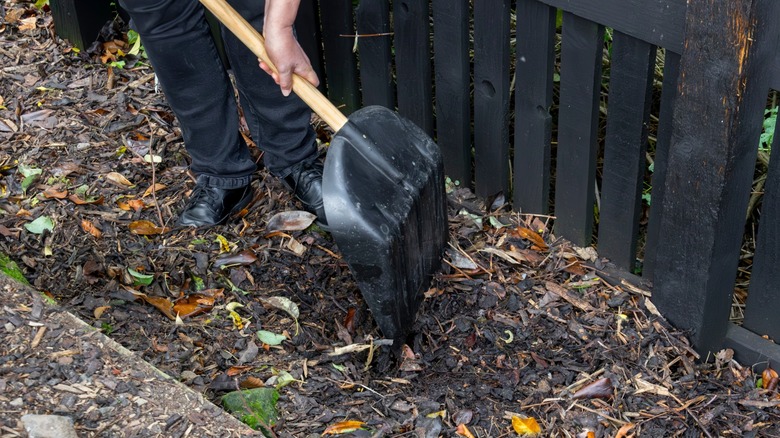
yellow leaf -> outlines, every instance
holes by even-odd
[[[538,423],[535,419],[531,417],[523,419],[513,415],[512,420],[512,425],[516,433],[520,435],[534,435],[540,433],[541,429]]]
[[[350,433],[363,428],[366,424],[362,421],[350,420],[346,421],[339,422],[327,427],[323,433],[323,435],[334,435],[341,434]]]
[[[110,309],[111,306],[99,306],[94,309],[93,312],[95,319],[99,319],[106,310]]]
[[[229,314],[233,322],[234,326],[237,330],[242,330],[244,326],[244,322],[242,317],[236,312],[233,310],[229,310]]]
[[[439,417],[443,419],[445,419],[447,415],[447,411],[445,410],[440,410],[442,411],[433,412],[426,415],[427,418],[434,418]]]
[[[216,241],[219,242],[220,246],[220,253],[227,253],[231,251],[231,245],[225,237],[221,235],[217,234],[216,237]]]
[[[457,426],[456,433],[459,435],[463,436],[467,438],[475,438],[473,434],[470,431],[465,424],[460,424]]]

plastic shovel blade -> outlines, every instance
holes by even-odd
[[[448,230],[442,158],[438,146],[417,126],[384,107],[370,106],[357,111],[350,116],[348,122],[332,139],[325,163],[323,182],[324,205],[330,231],[353,275],[383,335],[396,340],[404,338],[412,328],[418,308],[434,274],[440,268],[442,253],[448,237]]]

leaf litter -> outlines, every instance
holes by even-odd
[[[0,210],[0,249],[32,284],[151,363],[217,402],[227,393],[269,382],[285,382],[278,390],[278,436],[302,436],[342,431],[357,436],[508,436],[538,432],[545,436],[779,436],[777,375],[736,361],[724,350],[714,363],[701,363],[683,335],[657,314],[644,284],[610,281],[605,262],[590,248],[577,248],[551,234],[550,219],[508,212],[498,200],[487,207],[465,188],[449,192],[451,245],[398,359],[377,329],[333,241],[301,214],[274,215],[299,211],[301,205],[264,169],[259,169],[252,184],[259,198],[239,219],[211,230],[175,230],[172,225],[193,186],[180,128],[155,87],[152,70],[143,62],[110,69],[99,59],[120,60],[117,42],[90,52],[76,52],[65,41],[50,38],[51,16],[5,0],[6,28],[0,35],[0,96],[4,96],[0,113]],[[26,183],[18,163],[41,171]],[[123,41],[123,34],[104,28],[105,42]],[[27,227],[35,218],[57,218],[31,230]],[[258,149],[250,151],[261,162]]]

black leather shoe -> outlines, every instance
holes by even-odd
[[[318,225],[327,226],[327,222],[324,210],[322,188],[323,164],[318,160],[311,163],[302,163],[295,166],[292,171],[284,180],[287,186],[291,188],[298,199],[302,202],[305,210],[316,215]]]
[[[253,188],[249,185],[234,189],[225,189],[207,186],[197,183],[186,206],[178,218],[177,225],[185,227],[207,227],[222,224],[232,215],[239,212],[251,202],[254,196]]]

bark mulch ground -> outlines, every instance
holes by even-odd
[[[221,396],[239,388],[269,387],[278,390],[279,419],[271,432],[278,436],[318,436],[347,429],[346,420],[363,422],[350,436],[518,436],[537,423],[544,437],[780,436],[777,379],[732,360],[727,350],[702,363],[685,338],[656,312],[646,286],[615,280],[595,251],[574,247],[550,233],[550,219],[508,212],[500,197],[486,204],[464,189],[449,187],[450,245],[399,359],[390,354],[329,234],[315,228],[277,230],[275,213],[292,219],[300,207],[278,181],[260,167],[253,182],[258,197],[239,219],[211,230],[169,230],[193,185],[179,127],[156,87],[152,68],[125,45],[124,34],[106,29],[107,42],[81,53],[54,36],[51,16],[25,1],[0,1],[0,249],[42,295],[5,287],[0,318],[0,437],[23,436],[19,424],[21,415],[58,413],[72,417],[81,436],[228,436],[238,427],[221,420],[207,400],[220,404]],[[203,397],[203,404],[172,381],[135,371],[142,359]],[[119,358],[100,331],[133,353]],[[65,309],[93,328],[71,329]],[[44,306],[41,296],[55,299],[59,307]],[[321,128],[324,149],[329,134]]]

